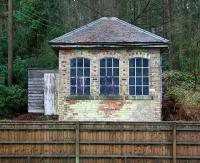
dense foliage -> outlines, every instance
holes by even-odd
[[[163,85],[164,91],[163,102],[163,106],[162,110],[163,120],[167,120],[174,121],[178,120],[195,121],[200,121],[200,84],[196,85],[195,80],[195,76],[194,76],[190,73],[182,72],[172,70],[174,71],[165,71],[163,74]],[[199,78],[198,79],[197,83],[200,83]]]
[[[195,77],[189,73],[182,72],[176,71],[168,71],[170,72],[166,72],[163,74],[164,80],[164,91],[165,95],[172,96],[180,103],[189,108],[196,107],[199,105],[200,105],[200,85],[196,86],[195,85]],[[196,82],[200,83],[200,79]],[[196,87],[195,90],[194,92],[194,87]]]
[[[0,114],[8,114],[12,113],[23,112],[26,106],[27,96],[26,89],[24,89],[21,87],[17,85],[14,85],[10,87],[7,87],[3,85],[0,85]]]
[[[14,58],[13,75],[14,79],[13,84],[16,86],[10,87],[6,87],[7,73],[7,0],[0,0],[0,81],[1,85],[0,94],[0,101],[6,101],[4,102],[0,102],[0,109],[3,109],[9,113],[12,107],[5,99],[7,95],[12,99],[13,107],[18,110],[26,105],[27,73],[27,69],[32,67],[49,68],[57,68],[58,60],[54,51],[49,47],[48,42],[51,39],[74,29],[101,17],[106,16],[115,16],[119,18],[169,39],[171,43],[169,51],[169,55],[164,55],[163,62],[163,70],[171,70],[175,69],[184,72],[188,72],[192,74],[191,79],[192,83],[188,82],[183,83],[184,89],[192,87],[196,89],[199,83],[200,67],[200,11],[200,0],[83,0],[14,0],[14,9],[13,13],[14,29]],[[15,90],[19,94],[16,98],[15,94]],[[22,97],[21,102],[17,97]]]

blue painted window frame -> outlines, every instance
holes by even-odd
[[[149,59],[145,58],[138,57],[134,58],[129,59],[129,95],[134,95],[138,96],[143,95],[149,95]]]
[[[119,95],[119,59],[118,59],[111,57],[108,57],[100,59],[100,95],[107,96],[115,96]]]
[[[70,95],[87,96],[91,95],[90,94],[90,60],[86,58],[81,57],[77,57],[70,60]]]

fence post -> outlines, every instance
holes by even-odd
[[[127,163],[128,163],[127,158],[126,156],[124,159],[124,162]]]
[[[79,163],[80,155],[79,151],[80,153],[80,146],[79,148],[80,143],[79,145],[80,141],[79,143],[80,139],[79,141],[80,137],[79,128],[80,126],[78,120],[76,123],[76,163]]]
[[[172,137],[173,141],[172,139],[173,143],[173,163],[176,163],[176,121],[175,123],[174,121],[172,129],[173,131],[172,135],[173,133]]]
[[[30,157],[28,155],[27,159],[27,163],[28,163],[32,162],[30,161]]]

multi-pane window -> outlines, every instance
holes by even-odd
[[[70,91],[71,95],[90,95],[90,60],[85,58],[73,58],[75,59],[71,59],[70,64]]]
[[[131,58],[133,59],[129,59],[129,95],[149,95],[149,60],[145,58]]]
[[[100,94],[102,95],[106,95],[111,96],[118,95],[119,93],[119,60],[114,58],[104,58],[100,60]]]

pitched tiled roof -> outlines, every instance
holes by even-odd
[[[49,42],[50,45],[92,45],[106,45],[111,44],[109,45],[114,45],[118,44],[123,45],[123,44],[130,45],[138,44],[143,45],[153,45],[157,44],[161,45],[170,43],[169,42],[169,40],[163,38],[157,35],[142,29],[126,22],[115,17],[103,17],[86,25],[70,32],[63,35],[50,41]]]

